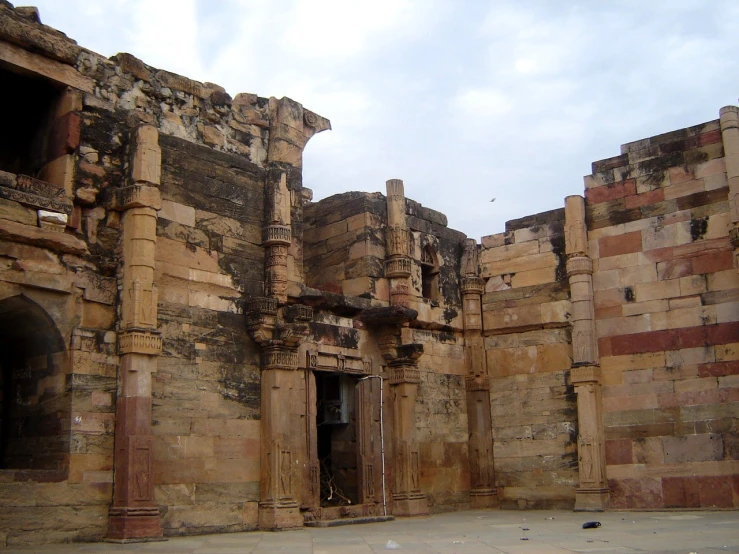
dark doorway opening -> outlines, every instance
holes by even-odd
[[[357,436],[355,394],[356,377],[343,374],[324,372],[315,372],[317,405],[316,421],[317,437],[317,450],[320,469],[320,501],[322,507],[358,504],[357,456]]]
[[[0,65],[0,103],[7,107],[0,130],[0,170],[16,174],[23,174],[38,178],[40,169],[48,161],[47,150],[49,136],[58,102],[62,91],[42,77],[13,72]]]
[[[39,305],[22,295],[0,301],[0,469],[27,469],[60,470],[67,468],[70,445],[69,423],[71,408],[71,396],[66,390],[66,358],[64,342],[60,333],[47,313]]]

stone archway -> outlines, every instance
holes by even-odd
[[[0,365],[2,377],[1,387],[0,465],[1,469],[63,470],[68,467],[69,446],[68,421],[71,411],[71,396],[66,389],[67,361],[65,343],[61,334],[54,322],[44,309],[24,295],[17,295],[0,301]]]

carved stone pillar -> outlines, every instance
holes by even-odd
[[[277,299],[271,298],[255,298],[247,306],[247,326],[252,337],[261,347],[261,483],[258,522],[260,529],[276,530],[302,527],[303,523],[300,507],[304,473],[299,461],[304,458],[301,451],[305,446],[298,421],[305,391],[303,384],[305,377],[298,369],[298,345],[308,332],[307,322],[312,318],[312,309],[304,306],[295,306],[279,309]]]
[[[374,328],[378,335],[378,344],[388,369],[393,409],[392,439],[393,449],[392,465],[393,469],[393,516],[411,516],[428,514],[427,496],[420,489],[419,447],[416,434],[415,407],[420,373],[417,366],[418,360],[423,352],[423,345],[418,343],[402,344],[402,326],[417,317],[417,311],[401,306],[393,306],[386,308],[374,308],[364,311],[361,317],[364,323]]]
[[[107,540],[127,542],[154,539],[162,537],[158,506],[154,501],[153,464],[153,438],[151,430],[151,374],[157,370],[157,359],[162,347],[161,335],[157,330],[157,291],[154,280],[157,210],[162,207],[158,187],[160,181],[161,161],[157,130],[149,125],[136,129],[131,166],[131,184],[118,191],[113,207],[122,211],[122,271],[120,303],[121,319],[118,341],[121,360],[116,414],[115,447],[114,500],[109,512]]]
[[[464,334],[465,339],[466,391],[469,436],[470,492],[472,507],[478,509],[498,506],[497,490],[495,484],[492,431],[490,407],[489,385],[482,333],[482,320],[481,297],[484,290],[484,280],[479,277],[477,245],[475,239],[466,239],[462,264],[461,287],[463,298]]]
[[[595,366],[574,367],[570,374],[577,396],[578,418],[578,454],[580,485],[576,492],[575,511],[602,511],[608,508],[610,500],[605,468],[605,448],[601,399],[600,368]]]
[[[731,222],[731,226],[729,230],[729,235],[734,251],[734,266],[739,270],[739,106],[727,106],[720,109],[720,124],[723,142],[727,177],[729,188],[729,203]]]
[[[297,222],[297,230],[293,229],[291,210],[293,205],[302,210],[302,153],[309,139],[314,135],[332,127],[328,120],[302,107],[299,103],[287,98],[279,99],[269,98],[270,133],[265,190],[265,222],[263,242],[265,249],[265,296],[276,299],[283,305],[288,298],[288,282],[303,282],[302,270],[301,227]],[[297,235],[296,245],[291,244],[295,231]],[[293,264],[288,263],[289,257],[293,258]]]
[[[408,282],[412,269],[412,262],[410,256],[410,246],[408,230],[406,221],[404,187],[402,180],[396,179],[386,181],[388,218],[386,233],[386,243],[388,257],[385,262],[385,275],[390,281],[390,305],[408,306],[409,286]]]
[[[568,196],[565,201],[565,232],[567,261],[566,265],[570,286],[572,309],[572,332],[573,366],[570,375],[577,394],[578,418],[578,451],[580,486],[576,492],[575,510],[582,511],[605,510],[609,505],[609,494],[605,472],[604,436],[601,403],[599,358],[596,339],[592,280],[593,266],[592,261],[588,256],[587,230],[585,224],[585,212],[584,199],[580,196]]]

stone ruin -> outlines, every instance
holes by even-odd
[[[329,121],[294,101],[241,93],[232,98],[223,88],[154,68],[126,53],[106,59],[41,23],[37,11],[0,2],[0,93],[9,111],[0,132],[0,546],[62,541],[147,540],[173,535],[302,527],[345,518],[376,519],[472,508],[589,509],[739,508],[739,107],[722,107],[717,120],[623,145],[619,156],[594,162],[582,196],[568,196],[559,209],[508,222],[505,232],[483,237],[480,243],[448,227],[445,216],[406,197],[402,180],[387,180],[385,193],[347,192],[315,203],[302,182],[302,151],[312,135],[330,129]]]

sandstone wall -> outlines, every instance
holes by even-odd
[[[739,276],[733,262],[728,232],[730,221],[725,157],[718,120],[622,146],[621,156],[593,163],[593,174],[585,178],[590,254],[594,259],[595,314],[603,379],[603,404],[605,423],[607,472],[611,494],[611,505],[616,508],[735,507],[739,504],[737,489],[737,417],[739,413],[739,383],[737,379],[737,341],[739,337]]]
[[[564,210],[556,210],[507,223],[505,233],[483,237],[480,254],[481,276],[487,280],[483,300],[483,330],[489,377],[496,481],[501,508],[571,508],[574,503],[574,488],[578,483],[576,450],[577,414],[574,392],[568,381],[572,353],[571,346],[569,287],[564,269]]]

